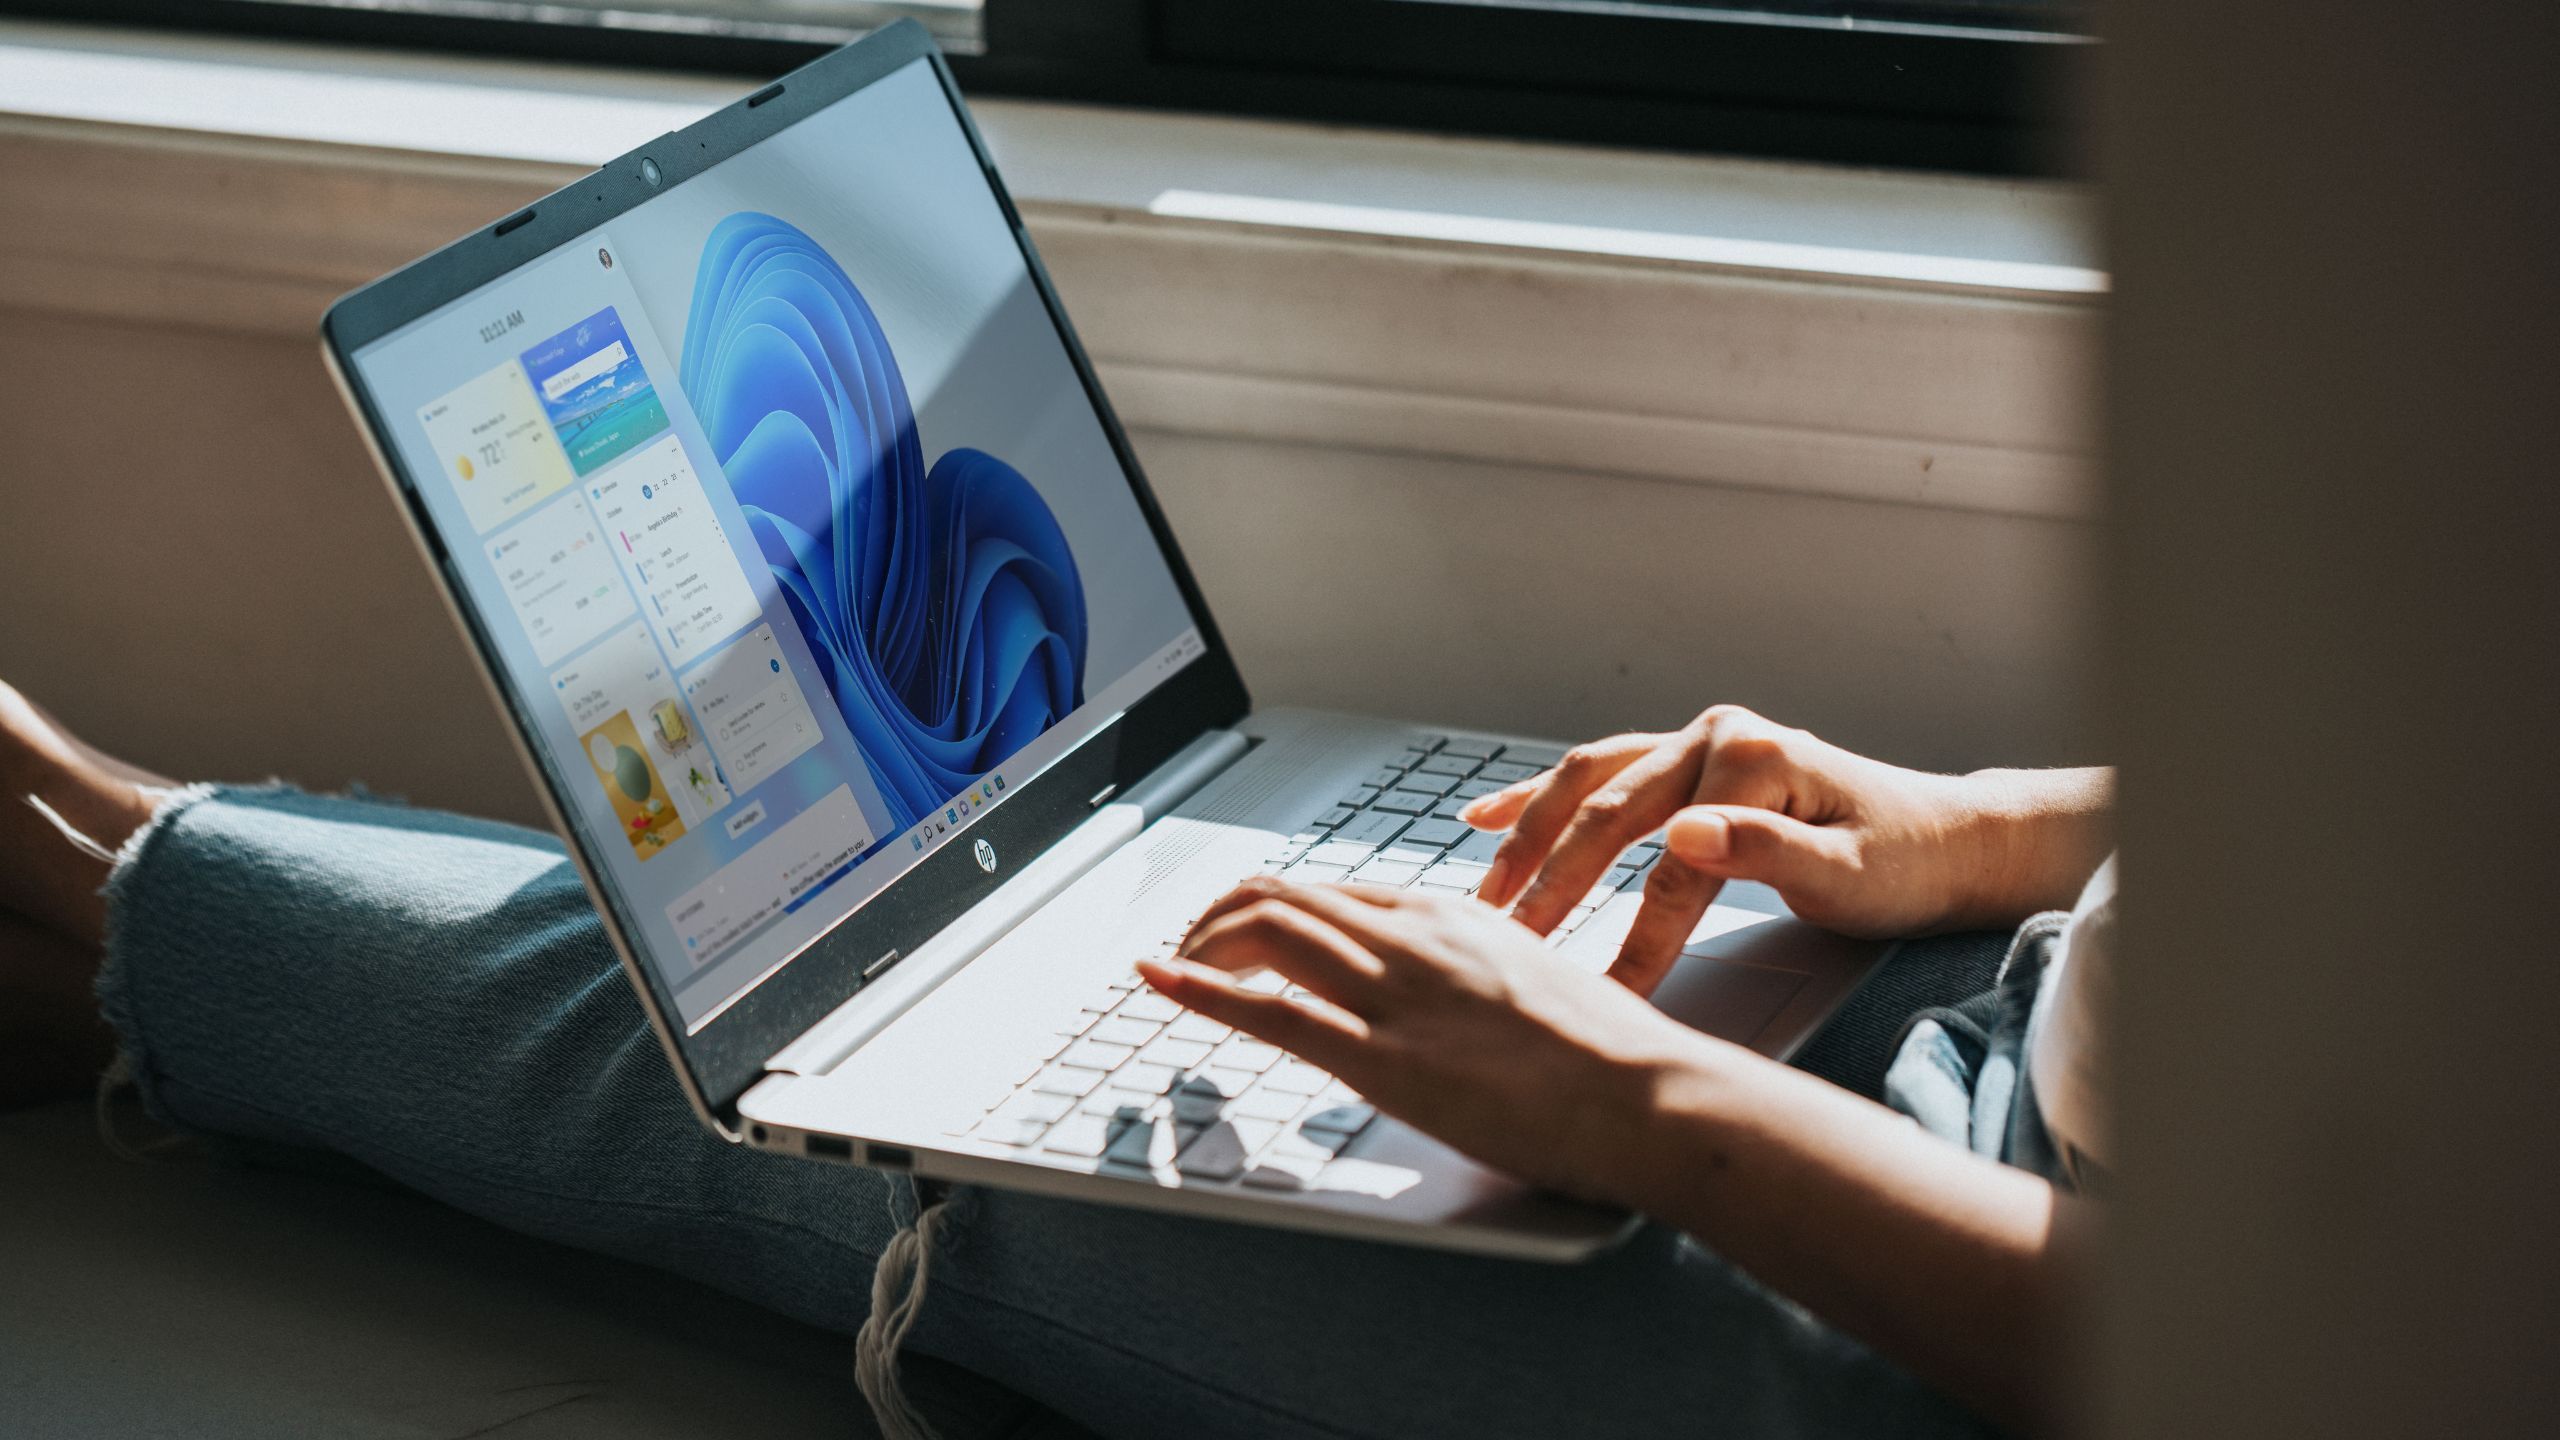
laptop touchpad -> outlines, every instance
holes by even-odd
[[[1673,1018],[1712,1036],[1747,1046],[1795,996],[1809,978],[1804,972],[1734,963],[1694,954],[1685,955],[1655,991],[1654,1004]]]

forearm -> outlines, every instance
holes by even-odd
[[[1691,1234],[1755,1277],[1999,1422],[2030,1430],[2047,1426],[2058,1344],[2067,1322],[2070,1253],[2077,1217],[2045,1182],[1933,1138],[1889,1110],[1738,1048],[1706,1040],[1657,1081],[1647,1143],[1636,1149],[1625,1196],[1646,1212]]]
[[[1971,859],[1959,909],[1961,923],[1989,927],[2012,925],[2039,911],[2069,907],[2110,849],[2114,772],[2110,767],[2064,769],[1976,771],[1957,781],[1967,796],[1964,851]]]

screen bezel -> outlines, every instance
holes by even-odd
[[[1233,724],[1251,708],[1241,676],[942,56],[922,27],[905,19],[839,49],[687,127],[632,151],[533,205],[343,297],[322,318],[323,349],[501,707],[560,832],[598,901],[609,933],[695,1106],[723,1130],[768,1058],[857,991],[873,964],[892,952],[908,955],[1091,814],[1099,793],[1133,785],[1207,730]],[[969,845],[944,843],[696,1031],[687,1035],[671,991],[635,948],[623,899],[594,842],[572,818],[569,781],[539,743],[527,702],[499,658],[353,356],[367,345],[523,267],[918,60],[929,63],[1204,642],[1206,652],[964,828],[1009,859],[993,873],[980,868]],[[654,186],[640,172],[644,154],[660,173]]]

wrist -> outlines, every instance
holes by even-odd
[[[2015,924],[2040,911],[2069,907],[2108,849],[2113,780],[2111,769],[1981,770],[1957,779],[1966,796],[1959,902],[1950,928]]]
[[[1615,1103],[1603,1107],[1608,1118],[1579,1133],[1577,1174],[1591,1179],[1584,1196],[1662,1218],[1673,1218],[1699,1183],[1700,1132],[1729,1107],[1716,1098],[1730,1093],[1733,1057],[1758,1061],[1758,1056],[1665,1019],[1663,1029],[1648,1046],[1608,1057]]]

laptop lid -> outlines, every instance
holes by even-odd
[[[1240,679],[950,77],[922,28],[892,25],[336,303],[323,322],[323,344],[698,1106],[717,1120],[773,1053],[1083,820],[1105,790],[1132,782],[1248,707]]]

